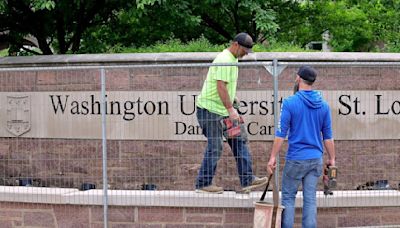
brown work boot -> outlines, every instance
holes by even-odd
[[[264,177],[260,178],[259,177],[255,177],[252,183],[248,186],[243,188],[242,191],[247,192],[248,192],[258,187],[260,187],[266,185],[268,181],[268,177]]]
[[[203,193],[220,194],[224,192],[222,191],[224,191],[222,187],[219,187],[214,185],[210,185],[205,187],[197,189],[196,188],[196,192],[199,193]]]

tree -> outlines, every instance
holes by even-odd
[[[276,33],[279,26],[275,21],[276,17],[275,11],[271,7],[274,1],[254,0],[211,0],[199,1],[191,0],[189,5],[192,12],[201,19],[201,22],[204,27],[209,29],[221,37],[223,41],[230,41],[235,34],[245,31],[249,33],[258,42],[262,42]]]
[[[187,2],[182,2],[178,5],[178,1],[168,1],[169,4],[154,0],[156,1],[148,1],[134,7],[123,9],[115,13],[113,18],[111,18],[108,24],[104,24],[88,29],[84,35],[82,51],[87,52],[104,52],[111,48],[126,47],[137,47],[150,45],[160,41],[165,41],[172,38],[176,38],[184,41],[188,41],[192,39],[197,38],[201,35],[199,25],[199,19],[194,15],[189,12]],[[113,24],[112,28],[109,24]]]
[[[180,18],[163,16],[150,20],[164,26],[160,26],[161,30],[156,29],[151,31],[160,31],[160,34],[169,35],[183,39],[198,37],[203,34],[208,39],[214,43],[225,43],[231,40],[236,33],[243,31],[247,32],[260,43],[266,40],[279,41],[284,41],[305,47],[310,41],[317,41],[322,39],[322,34],[328,30],[331,35],[330,45],[337,51],[366,51],[373,50],[379,40],[396,40],[398,32],[392,33],[398,29],[398,23],[396,18],[399,14],[399,1],[379,0],[366,1],[348,0],[329,1],[319,0],[298,1],[292,0],[273,0],[269,1],[251,0],[206,0],[202,1],[186,0],[179,0],[159,1],[153,0],[154,5],[145,8],[146,18],[137,17],[139,24],[144,24],[148,15],[184,15]],[[184,24],[188,21],[192,21],[180,29],[174,30],[175,24]],[[162,28],[172,28],[167,31],[162,31]],[[148,24],[149,28],[154,25]]]
[[[279,26],[275,23],[275,14],[268,4],[272,4],[271,2],[267,3],[262,0],[207,0],[203,1],[187,0],[149,0],[136,9],[134,8],[124,9],[118,12],[116,17],[112,19],[113,28],[105,26],[100,26],[92,30],[88,36],[89,39],[85,39],[84,49],[88,50],[91,46],[86,41],[97,42],[100,49],[93,51],[103,51],[107,49],[108,44],[112,44],[122,46],[141,46],[150,45],[160,41],[164,41],[173,38],[179,39],[185,43],[203,36],[215,44],[220,44],[230,42],[236,33],[244,31],[249,33],[258,42],[262,42],[269,37],[273,36]]]
[[[273,42],[283,42],[305,47],[310,41],[320,41],[322,33],[328,30],[331,36],[330,44],[334,51],[360,51],[387,50],[389,46],[394,47],[398,46],[400,21],[400,0],[372,0],[368,1],[352,0],[338,0],[334,1],[314,0],[299,1],[295,0],[199,0],[97,0],[0,0],[0,49],[5,42],[11,45],[10,51],[24,50],[35,54],[70,53],[93,53],[117,51],[127,47],[135,47],[146,46],[172,39],[177,39],[185,43],[203,36],[213,44],[226,44],[239,32],[248,32],[258,43]],[[25,44],[38,47],[39,51],[26,48]]]
[[[97,25],[107,23],[116,11],[124,7],[131,6],[128,0],[100,0],[94,1],[72,0],[0,0],[0,20],[2,21],[0,28],[1,40],[8,42],[11,50],[16,51],[23,49],[34,54],[75,53],[79,51],[83,33],[89,28]],[[28,35],[34,37],[37,41],[37,45],[40,52],[25,47],[24,44],[31,43],[27,39]]]
[[[295,10],[286,11],[292,13],[284,22],[278,18],[278,23],[281,29],[279,33],[278,39],[289,42],[294,42],[304,47],[308,42],[321,40],[321,34],[328,30],[331,36],[330,44],[334,51],[372,51],[378,49],[386,43],[396,42],[399,38],[399,23],[398,19],[400,15],[400,1],[382,0],[361,1],[357,0],[342,0],[334,1],[314,0],[303,1]],[[277,15],[288,15],[279,13]]]
[[[365,12],[368,12],[368,20],[373,30],[373,41],[371,42],[372,50],[375,48],[381,49],[384,51],[391,51],[386,47],[392,45],[398,48],[400,37],[400,21],[397,19],[400,18],[400,0],[373,0],[369,1],[361,1],[356,4]]]

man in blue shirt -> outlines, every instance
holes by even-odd
[[[332,133],[330,108],[319,92],[312,89],[312,86],[316,79],[317,75],[316,71],[310,66],[301,66],[297,74],[295,81],[295,94],[289,97],[283,101],[279,126],[276,130],[275,137],[268,165],[268,172],[272,173],[276,166],[276,157],[287,135],[289,144],[282,176],[282,204],[285,208],[282,215],[282,228],[292,228],[294,223],[295,207],[295,200],[299,185],[302,184],[303,194],[303,204],[302,227],[309,228],[316,227],[316,217],[317,213],[316,202],[316,193],[318,180],[322,173],[323,164],[322,160],[323,154],[323,145],[327,149],[328,155],[327,165],[335,166],[335,153],[333,137]]]

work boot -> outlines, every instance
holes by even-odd
[[[204,187],[197,189],[196,188],[196,193],[203,193],[220,194],[224,192],[222,191],[224,191],[222,187],[219,187],[214,185],[210,185],[205,187]]]
[[[259,177],[255,177],[253,180],[253,182],[248,186],[243,188],[242,191],[247,192],[248,192],[258,187],[260,187],[266,185],[268,181],[268,177],[264,177],[260,178]]]

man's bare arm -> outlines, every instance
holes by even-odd
[[[279,152],[284,141],[284,138],[279,137],[275,137],[272,148],[270,157],[267,168],[269,174],[273,173],[274,170],[276,166],[276,157]]]
[[[326,139],[328,140],[324,140],[324,145],[327,151],[329,159],[328,157],[328,159],[327,164],[330,165],[334,166],[335,164],[335,159],[336,159],[335,155],[335,151],[334,140],[332,139]]]
[[[223,104],[228,111],[229,113],[229,117],[232,119],[239,119],[239,116],[236,110],[233,108],[231,100],[229,96],[228,89],[227,91],[226,85],[227,83],[223,81],[219,80],[217,82],[217,90],[220,98]]]

